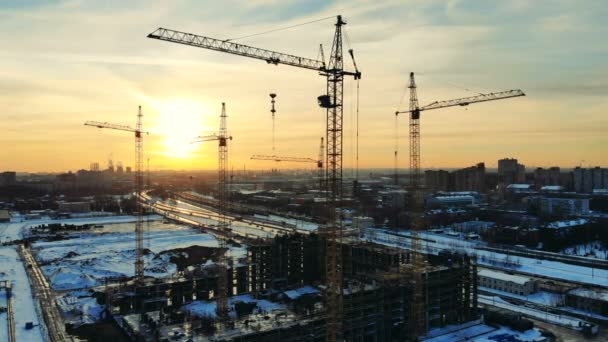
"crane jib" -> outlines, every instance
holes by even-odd
[[[325,63],[322,61],[291,55],[231,42],[227,40],[223,40],[167,29],[163,28],[159,28],[146,37],[156,39],[182,44],[248,57],[263,60],[270,64],[284,64],[309,69],[320,71],[325,71]]]

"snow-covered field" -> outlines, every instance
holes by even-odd
[[[43,341],[43,333],[39,325],[45,322],[38,318],[30,285],[25,269],[17,251],[12,245],[5,247],[0,247],[0,280],[11,280],[13,287],[13,305],[15,316],[15,320],[16,340],[32,342]],[[25,322],[32,322],[36,325],[33,329],[25,330]],[[0,334],[0,340],[3,340]]]
[[[45,275],[56,290],[66,290],[79,289],[102,285],[107,278],[133,277],[134,273],[133,261],[135,257],[135,237],[133,233],[109,233],[105,234],[91,233],[73,233],[65,240],[39,242],[32,245],[35,255]],[[144,246],[152,252],[145,255],[145,274],[156,277],[166,277],[176,272],[176,265],[169,262],[170,255],[160,253],[173,249],[194,246],[218,247],[217,241],[213,236],[190,230],[151,231],[146,237]]]
[[[0,242],[9,242],[22,239],[24,235],[30,227],[45,224],[72,224],[76,225],[91,224],[100,224],[123,223],[135,222],[136,218],[135,216],[105,216],[101,217],[97,217],[75,218],[54,220],[48,217],[40,219],[30,220],[22,220],[18,219],[13,222],[7,223],[0,223]],[[145,218],[145,220],[160,220],[163,218],[158,215],[152,215]]]

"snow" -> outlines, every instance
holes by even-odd
[[[509,303],[499,297],[482,295],[479,295],[478,299],[479,303],[504,309],[511,311],[520,313],[526,316],[530,317],[553,324],[576,330],[580,330],[580,328],[585,321],[574,317],[551,313],[550,312],[537,309],[516,304]]]
[[[299,229],[310,231],[316,231],[318,228],[318,224],[311,222],[289,218],[284,217],[276,215],[263,215],[255,214],[254,217],[258,218],[262,218],[268,220],[276,222],[284,222]]]
[[[523,276],[514,275],[501,272],[494,271],[489,269],[479,269],[478,276],[510,282],[515,283],[520,285],[524,285],[532,280],[531,278]]]
[[[17,220],[14,222],[0,224],[0,242],[9,242],[22,239],[24,236],[23,234],[32,226],[48,224],[72,224],[76,225],[93,224],[102,224],[121,223],[136,222],[136,216],[104,216],[102,217],[70,218],[71,219],[59,219],[55,220],[48,217],[32,220]],[[144,218],[146,220],[159,220],[163,218],[158,215],[152,215]]]
[[[588,243],[576,245],[567,248],[562,251],[563,254],[580,256],[594,258],[605,260],[608,260],[608,249],[599,241],[594,241]]]
[[[12,246],[0,247],[0,278],[0,280],[11,280],[13,286],[12,293],[16,335],[16,341],[27,341],[29,342],[44,341],[42,329],[37,324],[44,324],[43,320],[37,316],[36,308],[26,271],[15,247]],[[36,326],[30,330],[25,329],[25,322],[33,322]]]
[[[531,342],[536,340],[542,338],[540,331],[536,329],[531,329],[524,332],[519,332],[503,326],[502,325],[499,329],[491,333],[476,337],[469,341],[478,342]]]
[[[62,312],[62,316],[65,318],[66,322],[76,325],[87,324],[91,324],[100,321],[102,313],[105,308],[105,306],[98,304],[97,299],[92,297],[92,293],[85,291],[73,291],[62,295],[62,296],[57,299],[57,303]]]
[[[590,221],[587,219],[576,219],[578,220],[557,221],[549,223],[546,227],[551,229],[555,229],[568,228],[587,224]]]
[[[68,234],[69,239],[63,240],[33,243],[36,259],[40,264],[42,270],[51,283],[53,288],[57,290],[65,290],[85,288],[102,285],[107,278],[130,277],[134,275],[133,261],[135,257],[135,237],[133,233],[109,233],[105,234],[89,233]],[[152,252],[144,256],[145,274],[157,277],[166,277],[176,272],[176,266],[169,262],[169,255],[160,253],[169,250],[194,246],[218,247],[217,241],[213,236],[189,230],[165,231],[150,232],[146,238],[148,245],[143,245]]]
[[[499,268],[505,271],[516,272],[528,275],[536,275],[556,279],[576,282],[593,285],[607,286],[608,280],[608,270],[575,265],[557,261],[542,260],[528,257],[516,257],[503,253],[479,249],[486,246],[484,242],[475,240],[463,240],[445,235],[426,231],[417,233],[422,240],[421,246],[433,255],[446,250],[464,253],[477,256],[478,265],[484,265]],[[365,236],[367,240],[390,246],[407,249],[411,248],[410,232],[390,232],[379,229],[367,229]]]
[[[433,336],[422,340],[428,342],[445,342],[466,341],[464,340],[472,341],[476,341],[471,338],[495,331],[496,329],[490,326],[484,325],[478,323],[472,326],[465,326],[464,328],[460,328],[460,326],[449,326],[438,329],[431,330],[427,336]]]
[[[483,342],[519,342],[534,341],[542,336],[540,332],[536,329],[531,329],[524,332],[515,331],[507,327],[501,326],[497,328],[479,323],[474,320],[474,325],[468,324],[449,326],[438,329],[431,330],[427,338],[422,340],[425,342],[458,342],[462,341]]]
[[[531,189],[531,185],[529,184],[509,184],[507,187],[507,189]]]
[[[487,292],[498,296],[526,301],[540,305],[556,307],[564,303],[564,296],[560,294],[549,292],[543,291],[539,291],[528,296],[515,294],[508,292],[497,290],[490,288],[479,286],[479,291]]]
[[[567,306],[560,307],[561,310],[567,311],[576,314],[582,315],[586,317],[592,318],[596,320],[607,322],[608,322],[608,316],[606,316],[580,309]]]
[[[303,295],[309,294],[313,294],[320,293],[318,292],[320,291],[313,287],[309,286],[306,286],[293,290],[286,291],[284,292],[287,297],[291,299],[295,299]]]
[[[0,340],[4,341],[8,341],[9,340],[8,323],[9,325],[8,319],[8,315],[6,311],[4,312],[0,312]],[[2,308],[6,309],[7,307],[7,300],[6,296],[7,294],[5,290],[4,289],[0,289],[0,308]]]
[[[264,299],[256,299],[248,294],[229,297],[230,315],[235,317],[234,306],[235,302],[256,303],[258,309],[262,312],[271,312],[272,310],[285,309],[285,306],[281,304],[268,301]],[[214,318],[216,314],[216,301],[195,301],[182,307],[182,308],[192,314],[201,317],[209,317]]]
[[[577,288],[569,291],[568,294],[571,295],[604,301],[608,301],[608,291],[604,290],[596,289]]]

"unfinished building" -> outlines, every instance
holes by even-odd
[[[119,325],[135,340],[148,336],[149,341],[163,341],[179,334],[212,341],[325,341],[324,273],[324,244],[317,234],[293,234],[247,242],[247,258],[233,263],[229,273],[229,282],[232,286],[230,304],[232,320],[228,323],[217,325],[214,310],[214,295],[217,284],[217,270],[211,262],[200,268],[194,268],[169,281],[149,281],[140,286],[113,287],[108,293],[108,303]],[[396,341],[413,340],[410,327],[412,323],[411,308],[413,294],[411,252],[400,248],[385,246],[351,237],[342,242],[344,286],[343,291],[343,336],[348,341]],[[441,253],[426,256],[427,266],[421,271],[424,284],[425,315],[422,319],[426,330],[447,325],[463,323],[477,318],[476,265],[474,259],[463,254]]]

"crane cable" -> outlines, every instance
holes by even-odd
[[[253,34],[238,37],[224,40],[227,42],[253,37],[271,33],[285,30],[318,22],[326,20],[333,18],[335,18],[335,16],[329,16],[331,17],[327,17],[314,20],[302,23],[296,24],[281,28],[274,29]]]
[[[356,170],[355,179],[358,180],[359,176],[359,99],[360,89],[359,84],[360,80],[358,78],[357,81],[356,102]]]

